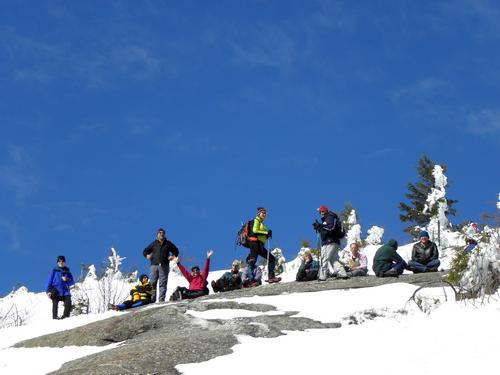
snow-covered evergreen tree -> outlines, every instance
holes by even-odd
[[[374,225],[367,231],[368,235],[365,239],[366,245],[378,245],[382,244],[382,238],[384,233],[384,229],[380,227]]]

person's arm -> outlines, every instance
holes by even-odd
[[[439,252],[436,244],[434,242],[432,245],[431,258],[431,260],[438,259],[439,257]]]
[[[366,255],[364,254],[360,254],[360,267],[358,268],[363,268],[367,270],[368,270],[368,260]]]
[[[68,272],[66,275],[67,280],[66,281],[67,286],[70,287],[74,285],[75,283],[75,282],[71,273],[72,272]]]
[[[336,224],[336,217],[332,214],[327,214],[327,215],[324,220],[325,224],[321,227],[325,230],[328,231],[332,231],[334,228]]]
[[[148,245],[143,251],[143,256],[149,259],[148,256],[149,255],[153,252],[153,249],[154,241]]]
[[[210,258],[213,254],[213,250],[209,250],[207,253],[207,255],[204,267],[202,273],[202,278],[205,280],[207,280],[208,274],[209,272]]]
[[[192,278],[191,275],[180,262],[178,258],[176,257],[175,256],[172,260],[176,263],[179,269],[182,274],[187,280],[190,283]]]
[[[179,255],[179,251],[177,247],[171,242],[169,241],[168,251],[173,255],[171,256],[169,256],[168,259],[171,260],[174,258],[172,257],[178,257]]]
[[[54,273],[55,273],[54,269],[52,269],[49,275],[49,277],[46,284],[45,291],[47,293],[49,293],[49,289],[50,287],[53,283]]]

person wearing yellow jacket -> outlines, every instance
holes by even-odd
[[[142,274],[139,278],[139,283],[130,290],[131,300],[128,300],[118,305],[111,305],[111,308],[118,311],[141,306],[148,304],[152,302],[153,288],[149,281],[147,274]]]
[[[246,259],[247,264],[252,264],[256,265],[257,258],[259,255],[268,260],[268,278],[267,282],[272,283],[281,281],[281,278],[275,276],[274,270],[275,268],[275,258],[264,246],[267,239],[272,237],[272,231],[267,229],[263,223],[267,215],[266,209],[262,207],[258,207],[256,216],[251,227],[251,232],[248,237],[250,251]]]

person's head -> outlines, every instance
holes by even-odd
[[[421,242],[425,244],[426,243],[429,241],[429,233],[426,231],[421,231],[419,235],[420,241]]]
[[[149,277],[145,274],[141,274],[139,278],[139,281],[143,284],[147,283],[149,281]]]
[[[63,266],[64,265],[66,261],[65,256],[61,255],[60,254],[57,258],[57,263],[59,266]]]
[[[165,230],[163,228],[159,228],[157,231],[157,235],[156,236],[159,241],[162,241],[165,237]]]
[[[196,276],[200,274],[200,270],[199,266],[195,266],[191,268],[191,272],[192,276]]]
[[[232,272],[234,273],[239,271],[240,267],[240,262],[238,260],[234,260],[232,263],[231,268]]]
[[[258,207],[257,210],[257,214],[261,219],[265,219],[265,218],[267,214],[267,212],[265,208],[263,207]]]
[[[303,255],[303,258],[305,262],[311,262],[312,260],[312,255],[310,251],[305,251]]]
[[[359,252],[359,245],[355,242],[354,242],[350,244],[350,249],[353,256],[357,256]]]
[[[321,217],[325,217],[327,215],[328,211],[328,207],[324,205],[322,205],[317,209]]]

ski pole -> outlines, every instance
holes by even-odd
[[[268,281],[270,278],[269,261],[269,260],[271,248],[270,240],[271,239],[267,238],[267,248],[268,246],[267,253],[267,265],[268,277]]]
[[[321,273],[322,267],[322,244],[321,237],[319,231],[317,231],[317,243],[319,251],[318,254],[320,270],[319,274],[320,273]],[[318,276],[318,282],[319,280],[319,275]]]

